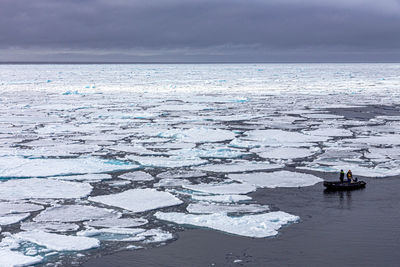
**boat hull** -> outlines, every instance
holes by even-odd
[[[361,181],[350,183],[346,182],[340,183],[342,182],[331,182],[325,181],[324,184],[327,190],[336,191],[344,191],[360,189],[365,188],[367,182]]]

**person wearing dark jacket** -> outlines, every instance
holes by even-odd
[[[340,182],[343,183],[344,181],[344,172],[342,169],[340,172]]]

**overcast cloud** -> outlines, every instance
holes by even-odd
[[[382,0],[378,1],[366,0],[268,0],[152,0],[141,1],[118,0],[0,0],[0,61],[172,61],[259,62],[294,61],[400,61],[400,0]]]

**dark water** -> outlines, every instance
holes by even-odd
[[[311,187],[298,188],[261,189],[250,195],[260,204],[271,204],[272,209],[278,209],[301,216],[300,222],[281,229],[278,237],[259,239],[235,236],[207,229],[188,229],[179,233],[179,239],[165,246],[153,249],[132,251],[103,256],[90,260],[81,266],[87,267],[110,266],[120,267],[133,266],[265,266],[400,266],[400,177],[380,179],[363,179],[368,183],[366,189],[348,192],[325,193],[321,183]],[[242,261],[234,263],[235,259]]]

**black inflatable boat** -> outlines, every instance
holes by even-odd
[[[358,189],[365,188],[366,184],[366,182],[362,181],[353,182],[353,183],[346,182],[340,183],[342,182],[334,182],[324,181],[324,185],[326,188],[326,190],[338,191],[341,190],[353,190]]]

